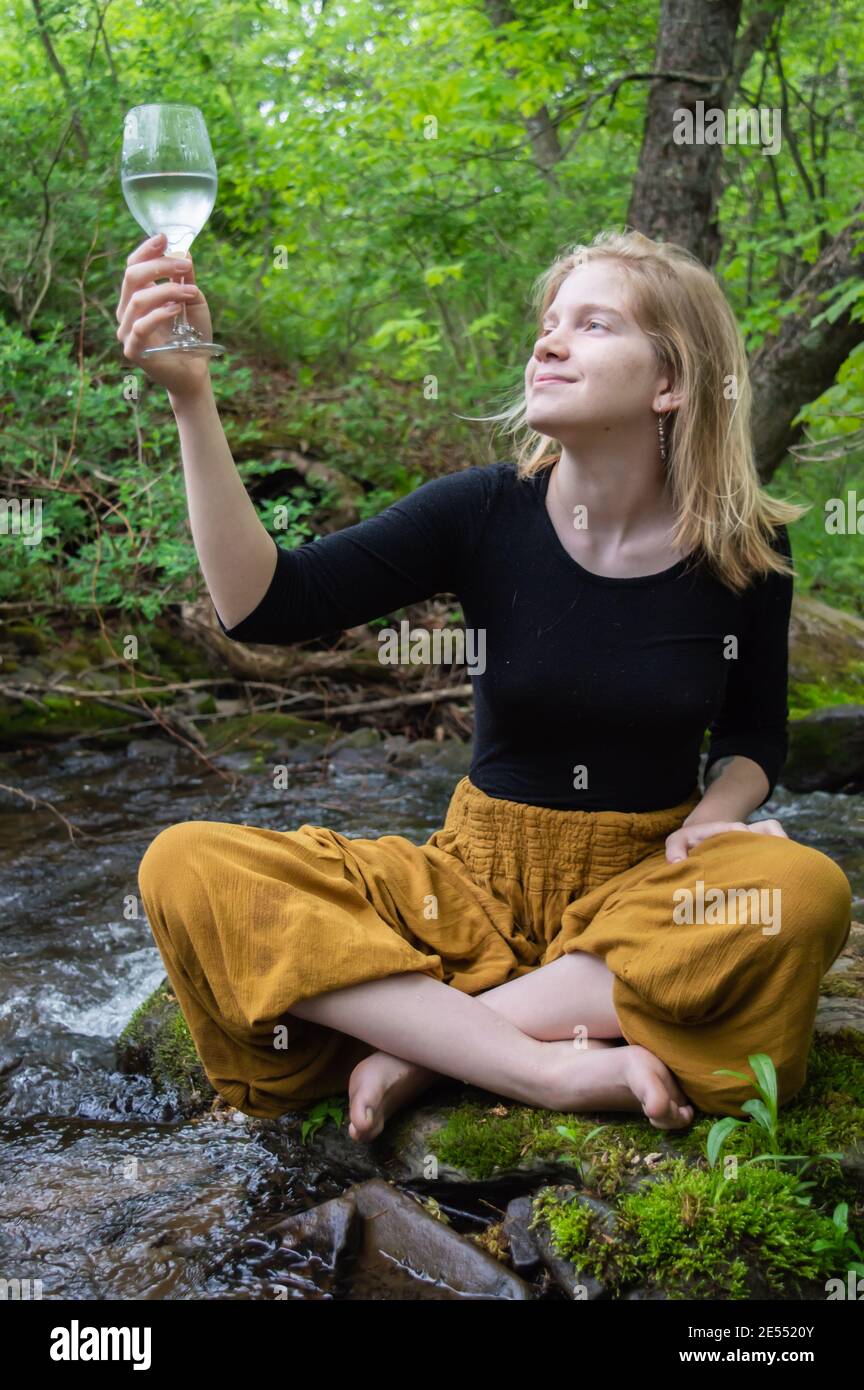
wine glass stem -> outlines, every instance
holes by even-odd
[[[181,300],[181,307],[179,315],[176,316],[174,322],[174,332],[187,332],[189,326],[188,323],[185,300]],[[185,276],[180,276],[179,285],[183,286],[185,282]]]

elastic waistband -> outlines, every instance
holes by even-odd
[[[568,878],[593,861],[605,861],[617,871],[630,866],[658,847],[679,826],[702,797],[697,786],[690,798],[673,807],[643,812],[563,810],[532,805],[489,796],[464,776],[456,785],[445,817],[444,830],[457,832],[461,852],[479,872],[502,872],[524,877],[527,871],[559,871]]]

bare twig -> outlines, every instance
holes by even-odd
[[[65,825],[71,840],[77,834],[85,838],[91,838],[90,833],[70,821],[50,802],[45,799],[28,793],[19,788],[0,783],[0,789],[13,795],[18,796],[29,802],[35,807],[40,805],[45,807]]]

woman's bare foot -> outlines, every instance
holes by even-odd
[[[348,1088],[350,1120],[348,1128],[349,1136],[357,1142],[370,1142],[379,1135],[387,1120],[393,1113],[430,1086],[441,1074],[379,1050],[361,1060],[351,1072]],[[581,1044],[581,1050],[609,1048],[614,1045],[613,1040],[586,1039]]]
[[[350,1076],[348,1085],[350,1121],[348,1131],[352,1140],[368,1143],[379,1135],[389,1117],[398,1109],[426,1089],[439,1077],[439,1073],[379,1050],[362,1059],[354,1068]]]
[[[666,1065],[646,1048],[628,1044],[574,1060],[574,1047],[570,1044],[551,1042],[543,1045],[548,1048],[551,1086],[546,1102],[549,1108],[578,1112],[601,1110],[641,1111],[657,1129],[687,1128],[694,1120],[694,1108]]]
[[[626,1080],[651,1124],[660,1129],[686,1128],[693,1122],[695,1110],[668,1067],[654,1054],[647,1049],[638,1045],[630,1045],[619,1054],[624,1062]]]

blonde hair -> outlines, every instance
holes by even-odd
[[[534,283],[531,299],[538,324],[567,275],[573,270],[602,259],[617,261],[625,270],[635,318],[652,341],[659,369],[666,372],[683,395],[680,407],[665,414],[668,487],[677,518],[672,540],[676,549],[711,566],[720,580],[737,592],[766,570],[788,575],[797,573],[771,543],[778,526],[798,519],[811,508],[771,497],[763,490],[754,463],[751,429],[751,387],[744,343],[734,315],[714,275],[680,244],[656,242],[633,229],[600,231],[590,244],[575,244],[557,258]],[[461,418],[500,422],[499,432],[514,437],[517,476],[524,479],[554,465],[562,451],[557,441],[527,426],[524,386],[500,414]]]

